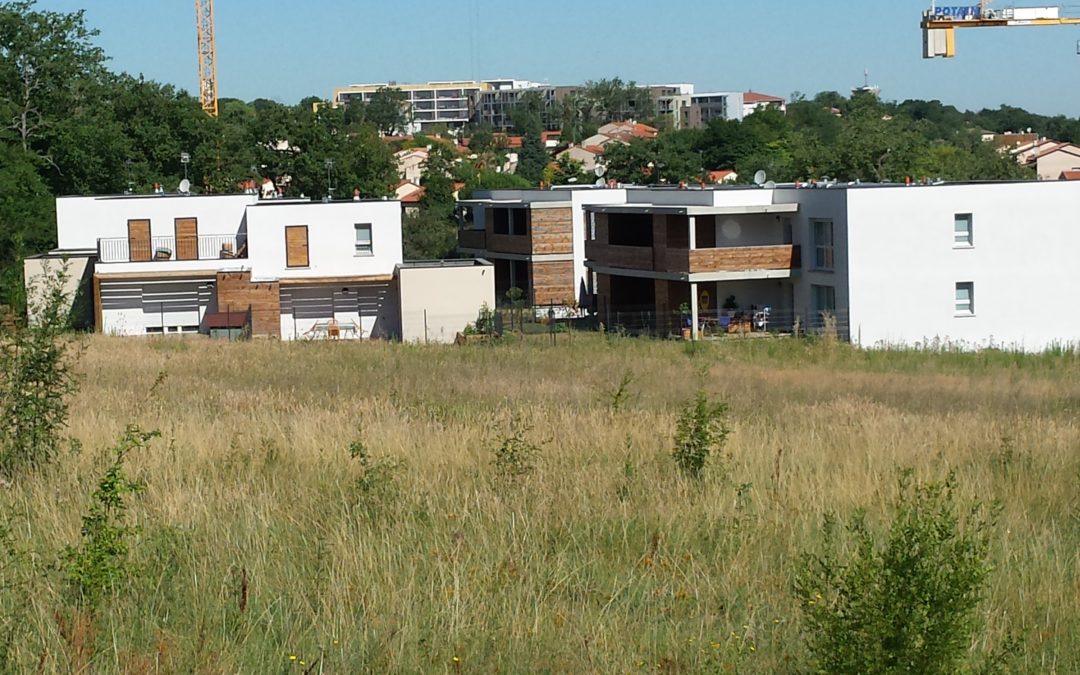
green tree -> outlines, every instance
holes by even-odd
[[[364,113],[366,121],[375,126],[381,135],[394,135],[404,132],[410,122],[411,110],[407,93],[397,88],[384,86],[377,89],[370,97]]]

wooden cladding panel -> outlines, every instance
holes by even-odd
[[[556,254],[568,254],[573,252],[573,224],[572,220],[573,212],[571,208],[552,208],[548,209],[530,209],[531,223],[532,253],[537,255]]]
[[[464,229],[459,231],[459,247],[473,249],[486,249],[486,232],[483,230],[472,230]]]
[[[198,227],[196,218],[177,218],[174,222],[174,227],[176,246],[176,260],[196,260],[199,258],[198,247]]]
[[[308,267],[310,263],[309,255],[308,232],[308,226],[305,225],[285,226],[286,250],[286,266],[290,268],[299,267]]]
[[[252,283],[250,272],[218,272],[216,280],[216,288],[218,312],[245,312],[251,310],[252,336],[280,337],[280,286],[277,281]]]
[[[653,249],[648,247],[608,245],[597,242],[587,242],[585,248],[586,258],[591,261],[603,266],[650,271],[653,271]]]
[[[698,249],[682,253],[687,254],[688,269],[677,271],[688,271],[692,273],[706,272],[764,270],[779,270],[798,269],[802,263],[799,246],[781,245],[775,246],[741,247]]]
[[[128,232],[129,260],[132,262],[144,262],[152,260],[150,220],[128,220]]]
[[[494,252],[527,255],[531,253],[529,238],[525,236],[494,234],[489,232],[487,236],[487,250]]]
[[[575,284],[573,261],[560,261],[558,262],[536,262],[532,264],[532,272],[533,302],[538,305],[557,304],[561,305],[577,299]]]

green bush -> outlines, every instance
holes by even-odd
[[[726,421],[727,408],[723,403],[711,403],[704,391],[699,390],[694,399],[686,404],[679,416],[672,455],[678,468],[689,478],[699,478],[710,455],[721,451],[730,431]]]
[[[494,457],[493,462],[498,477],[510,482],[515,482],[526,477],[535,470],[535,460],[540,451],[540,447],[528,439],[528,435],[533,429],[519,418],[515,416],[510,420],[510,427],[508,431],[499,435],[498,444],[493,451]]]
[[[144,432],[134,425],[129,425],[113,450],[115,460],[98,483],[89,511],[82,519],[81,541],[78,546],[67,546],[62,556],[66,585],[75,605],[92,611],[100,605],[129,575],[129,539],[137,530],[125,524],[125,495],[139,493],[143,487],[128,478],[124,471],[124,460],[130,451],[146,448],[150,440],[158,436],[158,432]]]
[[[974,505],[962,519],[954,497],[952,476],[942,483],[913,484],[911,470],[901,473],[892,521],[886,532],[877,534],[861,511],[855,513],[844,526],[851,542],[847,552],[838,543],[838,527],[834,519],[826,519],[824,550],[804,555],[794,588],[804,616],[806,640],[820,672],[862,674],[918,673],[924,675],[960,673],[967,667],[966,656],[978,627],[976,612],[990,569],[987,559],[989,543],[994,527],[994,514]]]
[[[65,266],[57,271],[33,282],[30,304],[33,320],[28,325],[0,335],[0,474],[9,478],[51,462],[64,442],[62,433],[68,422],[68,398],[78,390],[78,380],[74,368],[78,353],[78,346],[69,330],[69,295],[63,290],[68,277]]]

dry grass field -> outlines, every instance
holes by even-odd
[[[1043,355],[861,352],[839,345],[767,340],[728,341],[692,350],[682,343],[576,334],[551,347],[542,340],[452,348],[403,345],[90,339],[80,363],[82,390],[73,401],[70,433],[83,444],[50,469],[0,490],[0,503],[18,548],[29,553],[34,572],[0,590],[8,668],[19,672],[250,673],[458,672],[463,673],[805,672],[809,666],[792,585],[801,553],[817,547],[824,515],[864,507],[875,523],[894,492],[898,467],[911,467],[921,479],[940,479],[954,470],[960,499],[1002,502],[977,649],[994,648],[1010,635],[1019,639],[1017,670],[1044,673],[1080,673],[1080,357],[1068,353]],[[146,488],[129,499],[133,536],[129,579],[92,625],[71,624],[55,565],[63,546],[77,543],[91,492],[110,462],[108,451],[129,422],[162,432],[149,448],[129,456],[126,470]],[[728,405],[731,430],[723,459],[712,459],[701,482],[681,478],[669,456],[678,409],[701,388]],[[513,480],[499,474],[493,451],[515,424],[538,450],[532,470]],[[633,376],[618,407],[611,400],[626,372]],[[355,441],[367,448],[367,466],[349,453]]]

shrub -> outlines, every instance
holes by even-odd
[[[68,296],[63,289],[68,277],[65,267],[36,281],[31,293],[30,310],[34,320],[24,327],[17,327],[0,337],[0,473],[8,478],[48,463],[53,459],[63,443],[62,432],[68,421],[68,398],[78,390],[78,381],[74,368],[78,353],[77,346],[69,332]]]
[[[372,459],[363,441],[355,440],[349,446],[350,455],[360,467],[360,473],[355,482],[358,506],[370,516],[375,516],[382,506],[392,501],[397,494],[396,475],[400,467],[399,462],[389,459]]]
[[[528,439],[528,435],[533,429],[519,418],[515,416],[511,419],[509,431],[499,435],[498,444],[493,451],[494,457],[493,462],[498,476],[512,482],[523,478],[532,473],[535,468],[535,459],[540,450],[539,446]]]
[[[129,540],[136,530],[125,524],[125,495],[141,492],[142,486],[128,478],[124,471],[124,460],[130,451],[146,448],[150,440],[158,436],[158,432],[144,432],[134,425],[129,425],[113,450],[115,460],[100,480],[88,512],[82,519],[81,541],[78,546],[67,546],[62,557],[67,587],[76,605],[91,611],[100,605],[107,595],[113,592],[129,573],[128,562]]]
[[[685,404],[678,420],[672,455],[678,468],[688,477],[699,478],[710,455],[721,451],[730,431],[726,422],[727,407],[723,404],[710,402],[704,391],[700,389],[694,399]]]
[[[824,551],[803,555],[802,571],[796,576],[795,591],[805,618],[807,644],[821,672],[874,674],[917,673],[928,675],[959,672],[978,626],[976,612],[990,568],[986,558],[995,515],[973,506],[964,520],[958,514],[951,475],[942,483],[913,484],[910,470],[901,473],[892,521],[882,542],[868,524],[864,512],[856,512],[845,526],[851,538],[851,551],[844,553],[837,546],[835,520],[826,519]]]

